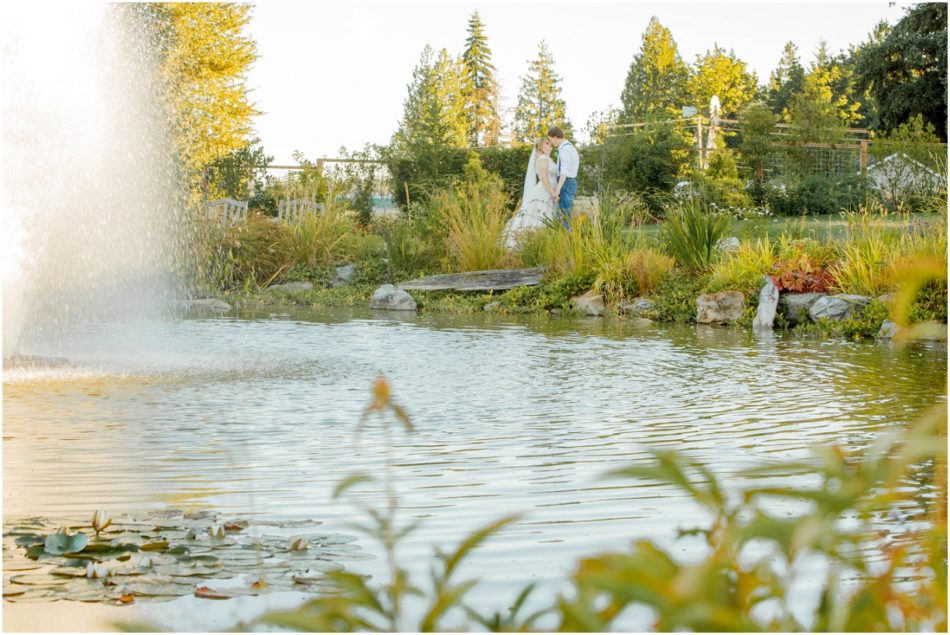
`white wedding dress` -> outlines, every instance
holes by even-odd
[[[527,231],[539,229],[544,226],[546,220],[555,220],[556,203],[540,181],[536,168],[536,160],[545,160],[547,176],[552,189],[556,188],[557,182],[557,164],[547,156],[543,155],[537,156],[533,150],[526,173],[524,193],[520,210],[508,222],[504,230],[507,248],[512,249],[517,243],[520,236]]]

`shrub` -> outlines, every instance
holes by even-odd
[[[422,274],[440,271],[439,263],[443,253],[440,248],[441,241],[434,235],[425,229],[425,216],[401,215],[399,218],[378,223],[377,230],[384,241],[385,255],[388,264],[389,278],[394,279],[401,277],[412,277]]]
[[[730,227],[731,219],[725,215],[714,213],[703,203],[694,197],[674,207],[667,215],[666,220],[661,229],[661,239],[668,253],[674,257],[680,265],[697,272],[707,271],[713,263],[716,245]]]

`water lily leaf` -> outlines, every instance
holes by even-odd
[[[46,573],[28,573],[11,576],[10,581],[13,584],[25,585],[48,588],[61,586],[67,583],[65,579],[52,577]]]
[[[5,572],[24,571],[33,571],[37,569],[44,568],[45,565],[31,562],[27,563],[10,563],[4,562],[3,569]]]
[[[179,562],[186,563],[191,562],[209,564],[219,564],[219,558],[215,556],[206,554],[195,554],[191,553],[186,555],[185,555],[178,558]]]
[[[36,534],[24,534],[17,537],[14,541],[16,545],[23,546],[28,546],[45,543],[45,539],[42,535]]]
[[[189,552],[189,548],[183,545],[177,545],[165,551],[167,555],[187,555]]]
[[[160,581],[136,580],[125,585],[123,589],[138,596],[162,596],[175,597],[187,595],[192,593],[193,587],[189,584]]]
[[[234,596],[223,591],[219,591],[205,586],[200,586],[193,591],[195,596],[200,598],[220,600],[233,598]]]
[[[8,587],[4,584],[2,595],[4,598],[11,597],[21,596],[26,593],[28,589],[24,588]]]
[[[78,578],[80,577],[85,578],[86,574],[85,569],[82,569],[74,567],[61,567],[51,571],[50,575],[62,577],[74,577]]]
[[[120,594],[116,601],[117,605],[125,605],[129,604],[134,603],[135,599],[135,595],[131,593]]]
[[[80,552],[84,549],[88,542],[88,538],[85,534],[79,533],[71,535],[66,533],[58,532],[46,536],[44,550],[51,555],[62,555],[68,553],[73,553]]]
[[[169,549],[169,544],[167,540],[159,540],[157,541],[149,542],[141,546],[140,549],[143,551],[165,551]]]
[[[110,542],[99,541],[97,542],[89,542],[81,551],[88,553],[97,553],[113,551],[117,550],[117,547]]]

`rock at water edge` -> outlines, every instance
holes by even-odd
[[[738,291],[726,291],[709,294],[703,294],[697,298],[697,323],[708,324],[734,322],[742,317],[745,309],[744,294]]]
[[[648,299],[644,298],[635,298],[629,303],[621,306],[621,312],[626,315],[638,316],[644,313],[652,311],[654,308],[654,303]]]
[[[605,309],[605,305],[603,297],[598,293],[594,291],[589,291],[583,295],[572,298],[575,308],[580,311],[589,316],[603,316]]]
[[[810,308],[824,294],[816,293],[787,293],[780,296],[780,305],[783,309],[786,320],[789,324],[793,326],[806,321],[808,317],[808,312]]]
[[[753,323],[753,329],[772,329],[779,299],[779,291],[773,282],[770,276],[764,276],[764,284],[760,292],[759,301],[756,314]]]
[[[816,322],[821,319],[826,319],[836,321],[841,321],[852,317],[871,301],[870,297],[854,295],[841,294],[830,296],[824,296],[815,301],[808,310],[809,316]]]
[[[309,291],[313,289],[313,284],[308,281],[294,281],[283,284],[269,286],[268,291],[280,290],[292,293],[296,293],[305,291]]]
[[[417,307],[415,300],[406,292],[397,288],[392,285],[388,284],[380,287],[374,291],[370,305],[370,309],[415,311]]]

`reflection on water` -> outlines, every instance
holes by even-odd
[[[397,485],[405,515],[427,520],[403,547],[407,563],[421,574],[433,546],[445,547],[479,525],[508,513],[525,512],[524,519],[484,546],[464,573],[487,579],[472,598],[503,610],[515,589],[532,580],[555,592],[577,557],[646,537],[670,543],[677,527],[701,525],[700,511],[668,486],[599,479],[606,470],[646,458],[646,448],[676,448],[708,463],[733,486],[736,471],[765,462],[805,457],[810,445],[833,443],[862,448],[884,429],[907,424],[945,392],[946,346],[804,341],[779,334],[763,338],[738,330],[697,327],[638,327],[615,321],[562,321],[543,318],[400,316],[355,311],[183,320],[175,323],[129,322],[97,325],[65,341],[33,342],[22,352],[39,357],[68,350],[68,362],[51,368],[29,365],[4,370],[4,515],[60,516],[90,513],[97,508],[129,512],[165,506],[277,518],[320,518],[332,532],[353,518],[351,507],[329,501],[334,484],[353,471],[381,472],[385,457],[380,424],[372,423],[356,438],[353,427],[367,402],[372,378],[384,373],[418,428],[414,435],[395,434]],[[352,569],[380,575],[382,563],[373,560]],[[686,555],[699,547],[686,541],[676,546]],[[366,489],[366,498],[382,500],[382,489]],[[134,350],[113,343],[132,341]]]

